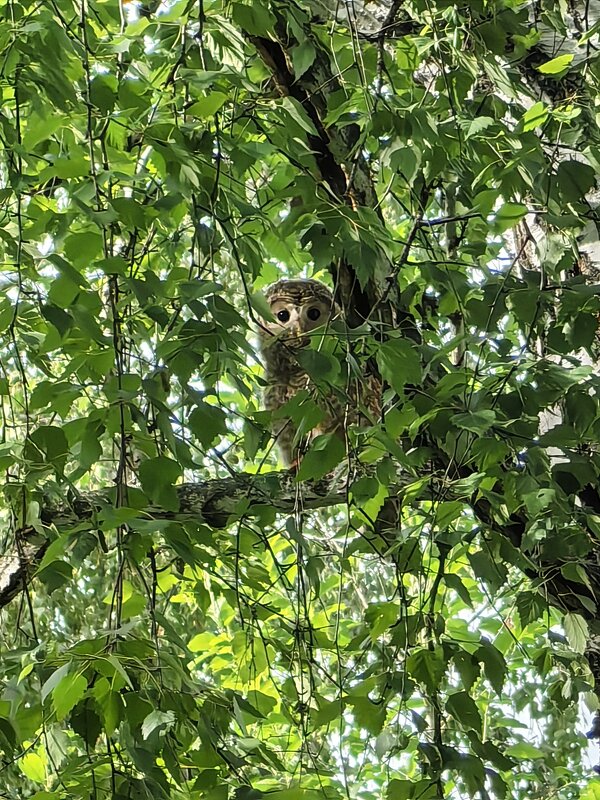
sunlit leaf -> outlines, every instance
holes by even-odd
[[[45,783],[46,779],[46,762],[42,757],[35,752],[29,752],[20,760],[19,765],[21,770],[28,779],[36,783]]]
[[[524,204],[508,202],[503,204],[500,209],[496,212],[493,225],[496,232],[500,233],[515,226],[524,217],[527,212],[527,208]]]
[[[87,681],[84,676],[73,672],[63,677],[52,691],[52,698],[57,717],[61,721],[81,699],[87,690]]]
[[[200,118],[208,118],[214,115],[224,104],[228,100],[227,95],[221,92],[215,91],[205,97],[197,100],[189,107],[188,112],[189,113]]]
[[[569,613],[565,615],[564,622],[565,632],[571,646],[575,652],[581,653],[585,652],[589,636],[589,631],[587,623],[581,615]]]
[[[574,58],[574,54],[563,54],[544,63],[537,67],[538,71],[544,74],[554,75],[562,72],[570,66]]]
[[[537,102],[532,105],[525,113],[522,118],[523,131],[527,131],[532,130],[543,125],[547,119],[549,112],[547,106],[541,102]]]

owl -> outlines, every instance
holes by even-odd
[[[334,335],[329,323],[341,316],[340,310],[327,286],[318,281],[309,279],[280,280],[268,287],[264,293],[275,321],[264,320],[259,329],[260,351],[265,365],[267,386],[264,395],[265,409],[275,412],[301,391],[307,390],[321,411],[322,419],[307,435],[308,440],[325,433],[335,433],[344,439],[347,424],[371,424],[379,420],[381,412],[381,383],[373,376],[359,382],[356,378],[339,387],[328,384],[316,387],[299,361],[299,351],[309,345],[311,338]],[[291,420],[279,417],[272,420],[272,432],[276,438],[283,463],[288,467],[297,465],[302,443],[297,441],[297,431]]]

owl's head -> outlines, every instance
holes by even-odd
[[[339,310],[328,287],[318,281],[310,279],[282,279],[271,285],[265,290],[265,296],[275,321],[264,321],[263,325],[267,332],[281,339],[285,339],[286,344],[301,347],[308,343],[307,334],[327,324],[338,314]]]

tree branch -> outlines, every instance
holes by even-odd
[[[233,477],[175,486],[178,506],[174,511],[151,503],[139,509],[139,520],[168,520],[184,522],[192,518],[215,528],[223,528],[234,521],[259,515],[267,507],[279,513],[286,514],[329,508],[347,503],[346,485],[342,482],[333,483],[328,477],[316,482],[304,482],[299,486],[293,473],[286,471],[257,474],[241,473]],[[101,528],[104,513],[116,507],[116,486],[77,496],[65,501],[54,496],[42,499],[39,528],[18,531],[19,545],[0,558],[0,608],[7,605],[27,584],[52,539],[44,534],[44,528],[52,527],[60,532],[86,527]],[[592,611],[594,599],[600,592],[600,559],[594,551],[581,564],[589,578],[589,587],[569,580],[561,572],[561,563],[536,563],[524,552],[521,568],[531,578],[543,584],[546,597],[557,608],[579,614],[590,621],[597,617]],[[486,528],[504,536],[516,550],[520,550],[527,527],[527,518],[513,515],[508,525],[496,522],[490,503],[481,498],[473,500],[472,507],[477,517]],[[401,504],[406,487],[414,481],[413,475],[400,476],[390,491],[390,496]],[[430,499],[432,490],[436,492],[437,479],[432,475],[430,481],[421,487],[422,499]],[[589,503],[591,490],[587,488],[585,498]],[[134,529],[134,517],[127,522]],[[393,526],[387,535],[393,536]],[[411,501],[417,499],[411,493]]]
[[[301,510],[324,508],[345,502],[346,495],[342,487],[333,487],[327,479],[314,483],[303,483],[300,497],[294,475],[287,471],[258,475],[242,473],[233,478],[216,479],[203,483],[190,483],[175,487],[179,506],[177,510],[170,510],[151,504],[139,510],[139,519],[183,521],[192,517],[216,528],[225,527],[231,519],[256,515],[265,505],[281,513],[296,513],[300,504]],[[103,512],[116,506],[116,486],[77,496],[67,501],[43,498],[40,514],[41,527],[37,530],[31,527],[17,532],[18,545],[0,557],[0,608],[8,604],[25,586],[42,558],[50,542],[50,537],[43,534],[44,527],[53,527],[61,532],[76,528],[81,529],[82,523],[89,522],[89,528],[99,527]],[[135,528],[135,518],[127,522]]]
[[[294,74],[288,52],[298,42],[292,39],[285,18],[278,18],[274,38],[246,33],[246,37],[255,47],[259,55],[271,72],[278,93],[284,97],[291,97],[301,104],[314,126],[316,134],[308,134],[307,139],[324,184],[338,201],[355,209],[360,207],[378,209],[376,194],[369,165],[359,145],[360,130],[358,125],[327,125],[328,97],[340,89],[339,79],[332,71],[328,55],[323,49],[318,39],[307,29],[306,34],[314,48],[315,55],[311,68],[299,77]],[[373,308],[377,307],[382,322],[390,327],[393,323],[395,313],[393,304],[383,305],[382,298],[390,288],[382,276],[374,273],[365,285],[361,285],[352,265],[343,257],[333,270],[338,301],[344,310],[345,318],[351,326],[357,326],[371,317]],[[305,13],[298,9],[300,15]]]

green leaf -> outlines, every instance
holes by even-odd
[[[274,318],[269,305],[265,296],[262,292],[253,292],[247,297],[252,307],[258,314],[262,320],[273,320]]]
[[[496,420],[496,413],[490,409],[481,409],[483,410],[464,412],[456,414],[451,417],[451,422],[459,428],[470,431],[474,433],[482,435],[487,432]]]
[[[98,714],[92,705],[93,701],[89,699],[79,703],[74,709],[71,715],[70,721],[74,731],[81,736],[89,747],[93,747],[96,743],[99,736],[102,730],[102,723]]]
[[[47,304],[42,307],[42,314],[46,320],[54,326],[61,336],[67,334],[74,324],[72,316],[64,310],[53,304]]]
[[[524,132],[532,130],[543,125],[547,120],[549,113],[548,107],[542,102],[540,101],[535,103],[526,111],[521,119],[522,129]]]
[[[28,800],[62,800],[61,794],[57,792],[40,791],[33,794]]]
[[[534,760],[544,757],[544,751],[537,747],[526,742],[520,742],[506,748],[504,753],[508,756],[520,760]]]
[[[413,796],[414,785],[412,781],[408,780],[395,779],[391,779],[388,784],[386,798],[386,800],[410,800]]]
[[[153,732],[158,729],[161,729],[161,733],[163,734],[172,727],[175,722],[176,717],[173,711],[163,712],[159,710],[155,710],[148,715],[144,720],[142,726],[142,735],[144,739],[148,739]]]
[[[47,697],[59,683],[68,673],[70,669],[70,663],[66,663],[52,673],[42,686],[41,691],[41,699],[44,703]]]
[[[283,98],[280,102],[282,106],[296,123],[306,132],[312,135],[318,135],[314,125],[314,124],[303,107],[295,98],[287,96]]]
[[[574,54],[564,54],[548,61],[537,67],[537,70],[543,74],[556,75],[566,70],[571,64],[574,58]]]
[[[582,791],[580,795],[580,800],[600,800],[600,780],[591,780],[588,784]]]
[[[380,483],[376,478],[364,476],[353,482],[350,488],[350,497],[356,504],[360,505],[376,497],[380,490]]]
[[[418,165],[418,154],[413,147],[401,146],[392,148],[389,153],[389,163],[392,170],[400,172],[407,180],[411,180],[415,175]]]
[[[30,441],[25,449],[25,456],[34,464],[46,463],[51,464],[61,473],[64,468],[69,450],[68,443],[64,431],[57,426],[45,425],[40,426],[31,434]]]
[[[253,423],[252,420],[244,419],[243,425],[244,447],[244,451],[247,458],[252,461],[255,457],[260,447],[266,446],[269,434],[262,428]]]
[[[482,721],[481,716],[476,704],[467,692],[461,691],[448,696],[446,703],[446,709],[450,715],[454,717],[461,725],[465,729],[471,729],[477,731],[480,735],[482,732]]]
[[[200,400],[188,418],[188,423],[192,431],[202,446],[207,448],[214,444],[217,438],[226,434],[227,432],[225,412],[217,406],[212,405]]]
[[[95,266],[103,271],[107,275],[127,275],[129,271],[129,266],[125,260],[120,255],[108,258],[97,261]]]
[[[168,510],[177,511],[179,507],[179,503],[177,493],[173,484],[182,476],[182,470],[181,465],[164,455],[144,461],[140,466],[139,475],[143,490],[154,502]]]
[[[537,516],[542,512],[548,510],[556,500],[556,489],[538,489],[537,491],[529,493],[524,493],[523,497],[525,505],[529,514],[533,517]]]
[[[465,585],[458,575],[451,573],[446,573],[444,577],[444,581],[449,588],[453,589],[468,607],[473,608],[473,601],[466,586]]]
[[[87,286],[87,279],[70,263],[59,255],[54,253],[47,256],[47,261],[51,263],[59,272],[61,276],[77,286]]]
[[[71,673],[64,676],[54,688],[52,691],[52,698],[53,704],[58,721],[64,719],[83,697],[87,689],[87,681],[83,675],[75,673]]]
[[[467,692],[469,691],[480,674],[480,667],[478,662],[475,657],[466,651],[457,649],[452,656],[454,664],[464,686]]]
[[[308,480],[317,480],[333,470],[346,456],[344,443],[338,435],[334,433],[318,435],[311,443],[309,449],[302,458],[296,479],[300,482]]]
[[[501,695],[503,687],[508,671],[508,667],[504,657],[500,651],[491,643],[483,637],[482,643],[475,654],[476,658],[483,663],[485,676],[497,694]]]
[[[503,204],[500,209],[496,212],[494,219],[492,223],[492,228],[495,233],[501,233],[513,227],[523,219],[527,212],[527,208],[524,204],[508,202]]]
[[[30,780],[36,783],[46,783],[46,761],[37,753],[30,751],[19,761],[19,766],[24,775]]]
[[[439,792],[435,781],[428,779],[418,780],[414,782],[409,780],[393,779],[389,781],[386,796],[386,800],[435,800],[439,797]]]
[[[466,139],[473,137],[495,124],[495,120],[491,117],[483,116],[474,119],[470,124],[465,136]]]
[[[116,197],[111,200],[111,205],[117,216],[115,218],[130,228],[138,228],[145,229],[147,225],[146,213],[142,205],[132,198],[124,197]]]
[[[244,4],[236,2],[231,4],[233,18],[242,29],[249,34],[268,37],[274,34],[275,30],[276,21],[274,16],[267,6],[260,2],[253,2],[249,4]]]
[[[92,80],[90,86],[90,102],[94,105],[103,113],[110,113],[114,108],[116,100],[117,79],[112,75],[96,75]]]
[[[67,179],[89,176],[90,172],[90,164],[86,157],[82,156],[80,157],[69,158],[65,157],[56,159],[53,166],[53,172],[58,178]]]
[[[590,636],[588,625],[586,621],[581,615],[573,613],[565,613],[563,624],[567,638],[571,647],[575,652],[583,654],[586,650]]]
[[[376,704],[367,697],[354,697],[350,694],[348,701],[352,708],[355,721],[358,726],[366,730],[373,736],[377,736],[380,732],[385,721],[386,711],[385,706],[381,704]]]
[[[556,179],[563,199],[567,202],[576,202],[581,200],[591,190],[595,187],[596,179],[595,171],[590,165],[574,160],[566,160],[560,162],[557,171]]]
[[[316,55],[316,51],[313,45],[308,39],[300,42],[297,46],[292,48],[291,55],[294,73],[297,80],[304,75],[314,62]]]
[[[340,718],[345,707],[341,700],[335,700],[330,702],[324,703],[320,706],[319,710],[311,716],[315,729],[317,729],[334,721]]]
[[[365,620],[369,627],[370,636],[374,641],[378,639],[380,635],[397,623],[400,616],[400,610],[397,604],[392,602],[385,603],[375,603],[371,604],[365,613]]]
[[[54,109],[46,116],[41,116],[38,114],[44,110],[40,108],[37,113],[31,114],[27,120],[27,124],[23,140],[23,148],[27,151],[33,150],[37,144],[47,139],[61,127],[68,122],[68,118],[60,114]]]
[[[124,712],[123,702],[119,693],[110,691],[104,696],[100,705],[105,729],[107,734],[111,734],[116,729],[123,718]]]
[[[228,96],[222,92],[214,91],[208,95],[195,101],[188,109],[188,113],[202,119],[208,119],[216,114],[228,100]]]
[[[123,684],[133,689],[131,680],[120,660],[115,656],[110,654],[105,657],[109,671],[104,673],[105,674],[118,675],[122,680]]]
[[[529,623],[542,617],[546,609],[545,601],[535,592],[519,592],[516,600],[517,608],[521,625],[524,627]]]
[[[324,379],[333,382],[340,372],[340,363],[334,356],[329,353],[310,348],[304,348],[299,350],[296,356],[299,364],[304,368],[311,378],[317,381]]]
[[[38,569],[37,576],[44,584],[48,593],[51,594],[57,589],[65,585],[72,577],[73,573],[73,569],[71,565],[63,560],[58,559],[50,562],[46,567]]]
[[[417,681],[425,686],[428,692],[436,692],[439,688],[446,669],[446,665],[441,648],[438,647],[433,650],[422,648],[415,650],[408,658],[406,664],[407,670],[414,678]]]
[[[403,36],[398,41],[395,49],[396,61],[399,69],[405,71],[414,71],[418,67],[421,60],[415,41],[412,36]]]
[[[398,394],[402,394],[405,386],[410,383],[418,384],[422,381],[419,354],[414,345],[406,339],[392,339],[382,344],[378,349],[376,355],[377,362],[382,376]]]
[[[91,230],[72,234],[65,239],[64,249],[67,259],[71,261],[75,267],[80,266],[88,268],[90,262],[94,261],[103,250],[104,242],[103,237],[96,231]]]

